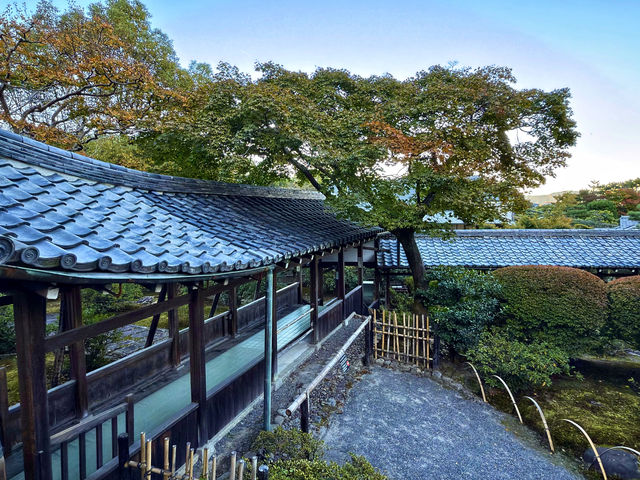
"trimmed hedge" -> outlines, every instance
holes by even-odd
[[[601,335],[601,330],[605,324],[608,312],[606,284],[598,277],[585,271],[573,268],[552,266],[515,266],[498,269],[494,274],[502,286],[502,294],[505,302],[501,316],[509,335],[525,343],[544,342],[562,349],[571,356],[577,355],[593,350],[599,346]]]
[[[607,334],[611,337],[624,341],[636,348],[640,348],[640,276],[632,276],[618,279],[611,282],[607,285],[609,304],[609,321],[607,327]]]

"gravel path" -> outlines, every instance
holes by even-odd
[[[323,436],[328,445],[327,459],[342,462],[348,458],[349,451],[363,456],[394,480],[415,479],[550,479],[557,480],[583,478],[552,462],[556,457],[525,443],[523,439],[510,432],[505,425],[512,421],[509,417],[480,402],[469,400],[456,391],[448,389],[428,378],[376,366],[354,386],[344,407],[344,414],[332,416],[329,428]]]

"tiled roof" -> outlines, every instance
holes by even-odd
[[[337,218],[325,208],[322,195],[312,191],[229,184],[144,173],[80,156],[4,131],[0,130],[0,264],[10,264],[50,270],[152,273],[158,272],[199,274],[230,271],[266,265],[299,255],[374,237],[377,232]]]
[[[553,265],[583,268],[640,268],[640,231],[608,229],[562,230],[504,229],[506,230],[457,230],[453,238],[445,239],[422,235],[416,237],[425,266],[461,266],[475,268],[496,268],[514,265]],[[385,238],[381,240],[381,250],[378,254],[378,264],[385,268],[408,268],[405,252],[400,248],[400,265],[398,261],[398,245],[395,238]]]

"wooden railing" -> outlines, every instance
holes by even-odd
[[[72,477],[86,480],[88,469],[95,469],[91,476],[100,477],[107,473],[110,468],[105,464],[118,457],[118,435],[123,432],[118,430],[118,419],[121,414],[125,415],[126,433],[132,438],[134,421],[133,400],[129,395],[125,402],[99,414],[90,416],[75,424],[51,436],[50,443],[52,451],[59,451],[60,480],[68,480],[70,465],[69,445],[77,441],[77,476]],[[95,432],[95,454],[90,466],[87,460],[87,436],[91,431]],[[111,429],[110,439],[111,443],[110,454],[105,463],[104,452],[104,441],[103,430],[104,426]]]

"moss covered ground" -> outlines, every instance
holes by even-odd
[[[516,393],[515,397],[525,424],[540,434],[540,442],[546,446],[547,442],[540,416],[532,402],[523,397],[528,395],[536,399],[545,414],[556,449],[561,450],[577,458],[581,457],[588,445],[583,435],[573,426],[561,419],[571,419],[583,427],[597,446],[609,446],[622,445],[640,450],[640,363],[632,358],[609,357],[604,359],[586,358],[577,362],[579,376],[554,378],[552,386],[534,391]],[[471,390],[480,393],[474,376],[463,363],[445,365],[444,373],[462,381]],[[514,408],[506,392],[502,389],[487,388],[488,402],[500,410],[515,415]]]

